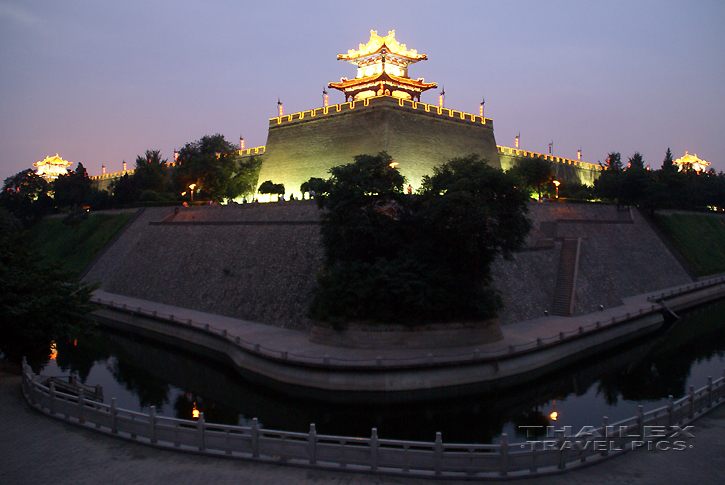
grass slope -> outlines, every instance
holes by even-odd
[[[37,249],[42,257],[59,265],[74,276],[78,276],[85,268],[117,233],[132,216],[134,212],[127,212],[118,214],[92,214],[85,220],[74,227],[63,222],[63,218],[46,218],[29,230],[26,236],[33,247]]]
[[[659,229],[687,263],[696,276],[705,276],[725,272],[725,224],[721,217],[690,214],[676,214],[666,215],[656,214],[654,220]]]

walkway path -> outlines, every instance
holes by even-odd
[[[150,484],[196,485],[201,484],[304,484],[329,485],[396,484],[403,485],[462,484],[467,482],[401,478],[314,470],[277,465],[270,465],[161,450],[100,435],[47,417],[31,409],[22,398],[19,377],[0,372],[0,485],[19,485]],[[699,420],[692,431],[696,438],[688,440],[694,447],[683,451],[635,451],[595,466],[561,475],[508,482],[515,485],[538,484],[640,484],[644,485],[677,484],[720,485],[725,483],[725,406],[721,406],[710,414]]]
[[[379,355],[386,359],[408,359],[425,358],[431,349],[390,349],[382,350],[342,348],[310,343],[305,332],[293,330],[216,315],[105,292],[97,289],[93,295],[105,303],[112,301],[116,306],[125,305],[130,309],[141,308],[146,313],[154,311],[163,316],[173,315],[175,320],[185,321],[190,319],[199,324],[207,324],[218,330],[226,330],[228,334],[240,337],[244,342],[257,343],[272,351],[285,351],[299,356],[316,357],[329,356],[333,365],[336,360],[373,360]],[[539,338],[545,339],[558,336],[562,332],[568,333],[575,331],[581,326],[587,327],[598,321],[602,322],[611,321],[613,316],[620,320],[628,313],[634,315],[642,310],[646,311],[652,308],[653,303],[647,300],[648,293],[624,299],[624,305],[573,318],[553,315],[507,325],[501,327],[504,336],[503,340],[490,344],[436,349],[435,354],[438,359],[448,356],[470,355],[477,349],[484,353],[500,351],[514,345],[521,345],[534,342]],[[653,296],[661,292],[653,292]]]

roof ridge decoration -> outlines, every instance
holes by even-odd
[[[371,30],[368,44],[360,44],[358,50],[350,49],[347,54],[339,54],[336,58],[357,66],[357,74],[355,78],[350,80],[344,77],[337,83],[329,83],[328,87],[342,91],[345,95],[345,100],[359,100],[374,96],[384,95],[403,99],[420,101],[421,92],[437,87],[435,83],[426,83],[422,77],[416,80],[411,79],[408,74],[408,65],[427,59],[427,55],[418,54],[417,50],[412,49],[408,50],[406,45],[397,42],[394,30],[389,31],[388,35],[384,37],[379,36],[375,30]]]
[[[399,44],[395,38],[395,30],[389,31],[387,36],[384,37],[378,36],[376,30],[370,30],[371,35],[367,44],[359,44],[359,50],[349,49],[347,54],[338,54],[338,60],[344,60],[356,64],[358,59],[364,57],[375,54],[380,51],[385,46],[389,52],[409,59],[414,62],[427,59],[427,55],[419,54],[416,49],[407,50],[406,44]]]

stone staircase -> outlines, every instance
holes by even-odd
[[[573,313],[573,309],[579,253],[581,238],[575,239],[564,239],[562,245],[558,270],[556,280],[556,284],[552,309],[552,315],[571,317]]]

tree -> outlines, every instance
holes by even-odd
[[[190,184],[196,184],[203,197],[219,202],[238,197],[241,193],[242,188],[241,184],[235,184],[234,175],[237,170],[237,162],[238,154],[237,147],[224,139],[223,135],[218,134],[211,136],[207,135],[196,141],[188,143],[179,151],[178,162],[174,175],[176,190],[180,192],[187,191]]]
[[[263,194],[282,196],[285,194],[285,188],[283,184],[276,184],[269,180],[262,183],[257,190],[258,193]]]
[[[0,351],[6,359],[18,362],[26,355],[30,362],[47,362],[51,341],[71,337],[90,328],[90,323],[81,317],[95,308],[90,303],[90,297],[94,287],[73,280],[55,266],[42,262],[22,238],[19,222],[5,211],[0,208],[0,314],[4,315],[0,323]]]
[[[326,194],[318,199],[318,207],[326,210],[322,216],[322,235],[325,252],[325,266],[318,280],[319,286],[310,309],[311,317],[332,322],[361,321],[408,323],[482,320],[491,317],[500,307],[500,299],[489,286],[491,264],[500,253],[507,257],[523,245],[531,224],[525,216],[527,196],[515,186],[515,179],[474,156],[453,160],[435,169],[432,176],[424,178],[420,193],[414,196],[404,194],[405,178],[391,166],[392,158],[383,151],[376,156],[358,155],[353,164],[331,168]]]
[[[53,211],[54,202],[49,195],[49,185],[46,180],[39,176],[31,169],[27,169],[5,179],[0,198],[0,206],[4,207],[28,227]]]
[[[300,187],[301,194],[307,193],[319,195],[321,195],[327,192],[327,184],[325,180],[320,178],[315,177],[311,177],[308,181],[304,182]]]
[[[132,177],[134,180],[136,193],[140,193],[146,190],[150,190],[159,193],[166,192],[167,178],[167,166],[168,160],[161,158],[160,150],[147,150],[143,156],[137,156],[135,164],[135,170]]]
[[[229,199],[233,199],[241,196],[250,198],[254,195],[262,163],[261,158],[251,156],[238,160],[236,171],[233,176],[225,193],[225,198]]]
[[[55,203],[58,208],[76,208],[84,205],[87,199],[93,191],[92,184],[90,179],[82,163],[79,162],[76,170],[60,176],[52,183],[52,187],[54,194]]]
[[[518,178],[521,184],[525,187],[530,190],[536,191],[540,200],[542,197],[542,187],[550,182],[554,179],[554,173],[550,163],[545,160],[541,157],[526,157],[521,159],[519,163],[509,171]]]

